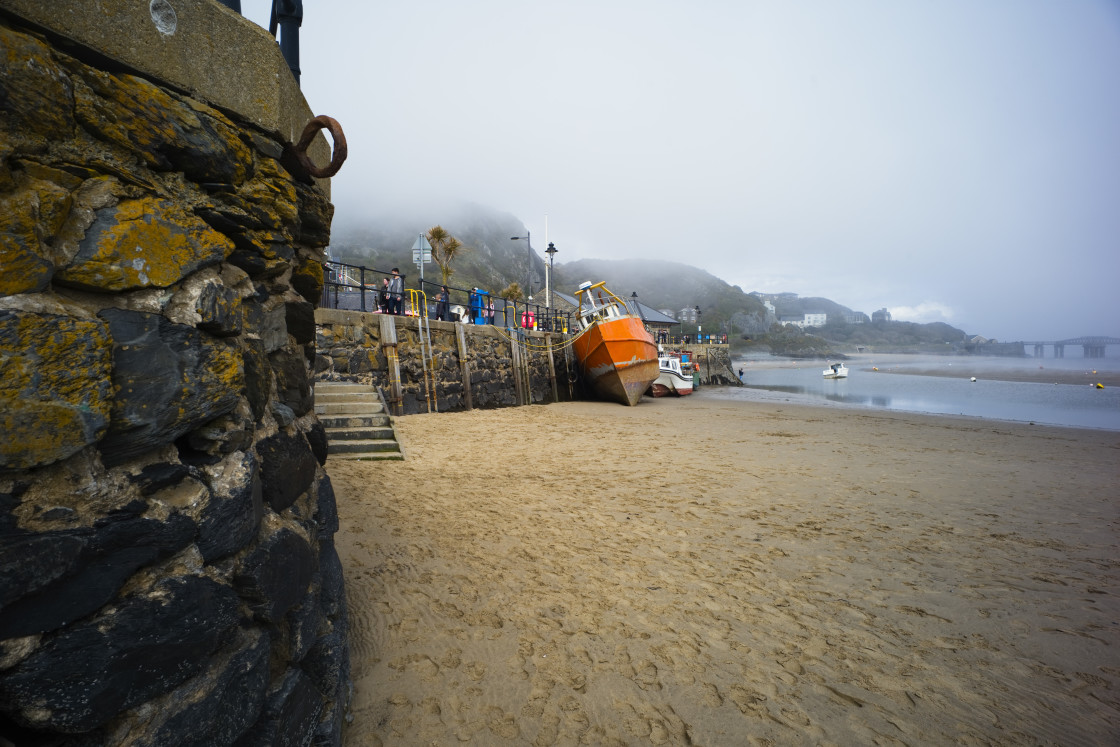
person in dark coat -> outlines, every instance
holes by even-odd
[[[444,285],[437,297],[436,312],[436,320],[448,321],[450,316],[449,305],[449,289]]]

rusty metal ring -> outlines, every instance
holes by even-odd
[[[329,178],[335,175],[340,169],[348,154],[346,139],[339,123],[334,119],[325,115],[320,115],[311,120],[305,127],[299,141],[293,149],[296,158],[300,164],[312,176],[318,178]],[[332,157],[329,165],[321,168],[315,165],[307,155],[306,150],[320,129],[327,129],[333,140],[333,148]]]

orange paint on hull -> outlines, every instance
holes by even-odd
[[[659,375],[657,346],[639,318],[628,316],[599,322],[593,325],[573,343],[573,350],[586,378],[600,398],[633,406]]]

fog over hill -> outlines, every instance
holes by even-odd
[[[333,259],[385,271],[398,266],[411,286],[416,285],[420,271],[412,262],[412,247],[418,236],[438,224],[463,242],[464,248],[455,259],[449,285],[455,288],[481,287],[496,294],[515,281],[523,290],[531,274],[531,291],[538,301],[543,301],[547,241],[544,236],[532,236],[532,255],[524,238],[528,233],[523,222],[514,215],[471,203],[452,208],[374,218],[335,230],[330,248]],[[747,289],[733,285],[706,271],[684,263],[656,260],[616,259],[582,259],[565,262],[562,243],[554,257],[555,289],[571,295],[582,281],[603,282],[619,296],[630,297],[634,292],[645,305],[677,315],[682,309],[699,307],[705,332],[764,334],[773,320],[767,318],[764,303]],[[774,300],[777,315],[797,315],[816,312],[827,313],[832,324],[854,311],[842,303],[823,297],[794,297],[790,295]],[[423,269],[426,281],[439,282],[441,269],[434,262]],[[869,315],[876,309],[855,309]]]

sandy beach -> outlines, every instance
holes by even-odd
[[[966,419],[715,400],[701,392],[684,399],[644,399],[637,408],[582,402],[396,419],[408,459],[397,463],[328,462],[342,522],[336,541],[346,570],[352,630],[353,718],[345,734],[346,745],[803,744],[1112,744],[1120,733],[1120,434]]]

